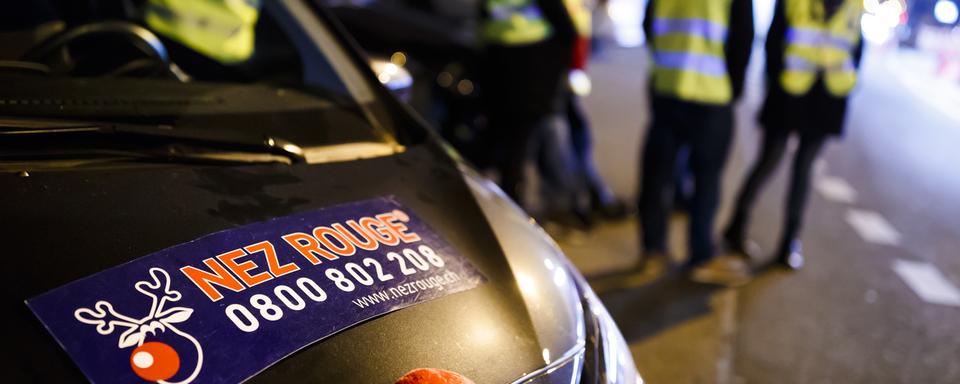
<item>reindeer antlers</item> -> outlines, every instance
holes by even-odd
[[[182,297],[179,292],[170,289],[170,278],[168,274],[165,270],[158,268],[152,268],[148,271],[153,280],[152,284],[147,281],[140,281],[135,284],[135,289],[145,295],[151,298],[152,302],[148,318],[152,318],[158,314],[163,312],[163,308],[166,301],[179,301]]]
[[[137,327],[139,322],[136,320],[118,313],[109,302],[103,301],[98,301],[94,306],[93,310],[86,308],[80,308],[75,311],[75,317],[80,321],[87,324],[96,325],[98,333],[105,335],[112,333],[116,324],[125,327]]]
[[[93,310],[86,308],[79,308],[74,313],[76,319],[81,322],[88,324],[95,325],[98,333],[102,335],[108,335],[114,332],[116,326],[120,326],[127,329],[121,334],[118,345],[121,349],[127,347],[137,344],[143,337],[137,333],[140,322],[136,320],[118,313],[109,302],[101,301],[96,302]],[[130,337],[135,335],[139,335],[139,337]]]
[[[175,307],[164,310],[164,306],[167,301],[179,301],[182,296],[180,292],[170,289],[170,277],[165,270],[158,268],[150,268],[149,273],[154,282],[140,281],[134,284],[135,289],[146,296],[150,297],[152,302],[149,314],[145,317],[138,320],[118,313],[109,302],[102,300],[95,303],[94,309],[80,308],[73,313],[78,321],[96,326],[97,332],[103,335],[108,335],[114,332],[116,326],[127,328],[120,336],[118,346],[124,348],[142,343],[147,332],[154,332],[171,324],[183,322],[191,316],[193,310],[185,307]]]

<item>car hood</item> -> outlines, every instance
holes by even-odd
[[[488,279],[477,288],[425,302],[361,323],[287,357],[255,377],[250,382],[335,382],[390,383],[410,370],[423,367],[440,368],[458,372],[478,382],[511,382],[544,366],[548,347],[560,351],[576,346],[576,334],[546,330],[554,323],[564,330],[577,321],[575,309],[547,314],[537,312],[549,307],[530,302],[534,297],[521,291],[525,282],[518,283],[518,262],[510,260],[476,200],[456,163],[439,145],[431,143],[409,147],[404,153],[371,159],[321,164],[218,166],[162,164],[19,174],[0,174],[0,196],[7,271],[16,271],[1,283],[13,323],[1,332],[19,351],[4,362],[15,381],[56,382],[83,380],[83,376],[23,301],[83,277],[214,232],[338,204],[391,195],[416,214],[463,255]],[[539,295],[570,295],[570,291],[546,287]],[[565,302],[543,297],[551,308]]]

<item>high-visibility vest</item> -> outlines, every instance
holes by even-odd
[[[526,45],[543,41],[550,37],[553,30],[534,0],[486,0],[485,7],[489,16],[484,22],[481,34],[486,43],[505,45]]]
[[[592,33],[592,18],[589,0],[563,0],[565,7],[569,14],[577,33],[581,37],[590,37]]]
[[[653,0],[652,42],[654,66],[653,73],[653,88],[656,93],[695,103],[721,105],[730,103],[732,99],[732,87],[727,68],[724,48],[727,36],[732,0],[705,0],[661,1]]]
[[[261,4],[260,0],[150,0],[147,4],[144,18],[146,23],[151,29],[172,39],[206,56],[226,64],[244,62],[254,53],[254,32]]]
[[[857,75],[853,59],[853,50],[860,42],[860,21],[863,10],[863,0],[846,0],[828,20],[825,15],[823,0],[786,0],[786,18],[788,26],[785,37],[784,71],[780,74],[780,84],[787,93],[799,96],[808,93],[816,81],[818,73],[823,73],[825,86],[829,93],[838,97],[843,97],[849,94],[856,84]]]

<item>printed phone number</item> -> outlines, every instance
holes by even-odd
[[[296,288],[283,284],[275,286],[273,290],[273,297],[265,294],[254,294],[249,299],[249,306],[237,303],[228,305],[225,309],[226,316],[239,330],[250,333],[259,330],[261,319],[273,322],[281,320],[287,310],[296,312],[305,309],[309,302],[320,303],[327,301],[328,294],[317,282],[308,277],[300,277],[295,283]],[[365,258],[358,263],[353,262],[345,263],[341,269],[331,267],[324,270],[324,276],[343,292],[354,292],[358,286],[371,286],[379,282],[387,282],[395,279],[394,274],[386,272],[381,262],[373,258]],[[385,258],[398,266],[401,274],[407,276],[435,268],[445,267],[445,260],[427,245],[420,245],[416,250],[407,248],[399,252],[388,252]]]

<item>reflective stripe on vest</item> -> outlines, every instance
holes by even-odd
[[[564,4],[568,13],[579,36],[584,37],[590,37],[592,34],[592,19],[591,10],[586,0],[564,0]]]
[[[485,42],[506,45],[525,45],[539,42],[547,39],[552,32],[552,28],[543,16],[541,11],[533,0],[487,0],[486,5],[489,16],[484,22],[482,35]]]
[[[780,84],[787,93],[798,96],[808,93],[816,81],[817,75],[822,72],[827,91],[834,96],[843,97],[849,94],[855,86],[857,76],[853,61],[853,50],[860,41],[860,19],[863,9],[861,0],[846,0],[834,14],[827,21],[822,0],[787,0],[786,6],[788,27],[785,37],[786,47],[784,61],[784,69],[780,76]]]
[[[654,90],[659,94],[674,97],[685,101],[708,104],[728,104],[732,99],[732,89],[729,78],[724,50],[728,29],[731,0],[699,0],[675,1],[653,0],[652,42],[654,63],[653,84]]]
[[[699,36],[707,40],[717,41],[721,42],[725,41],[727,33],[727,26],[707,20],[701,19],[662,19],[658,18],[653,21],[653,30],[656,35],[675,34],[681,34]]]
[[[206,56],[227,64],[245,61],[254,53],[254,29],[259,16],[260,0],[150,0],[146,7],[145,22],[151,29],[172,39]]]

